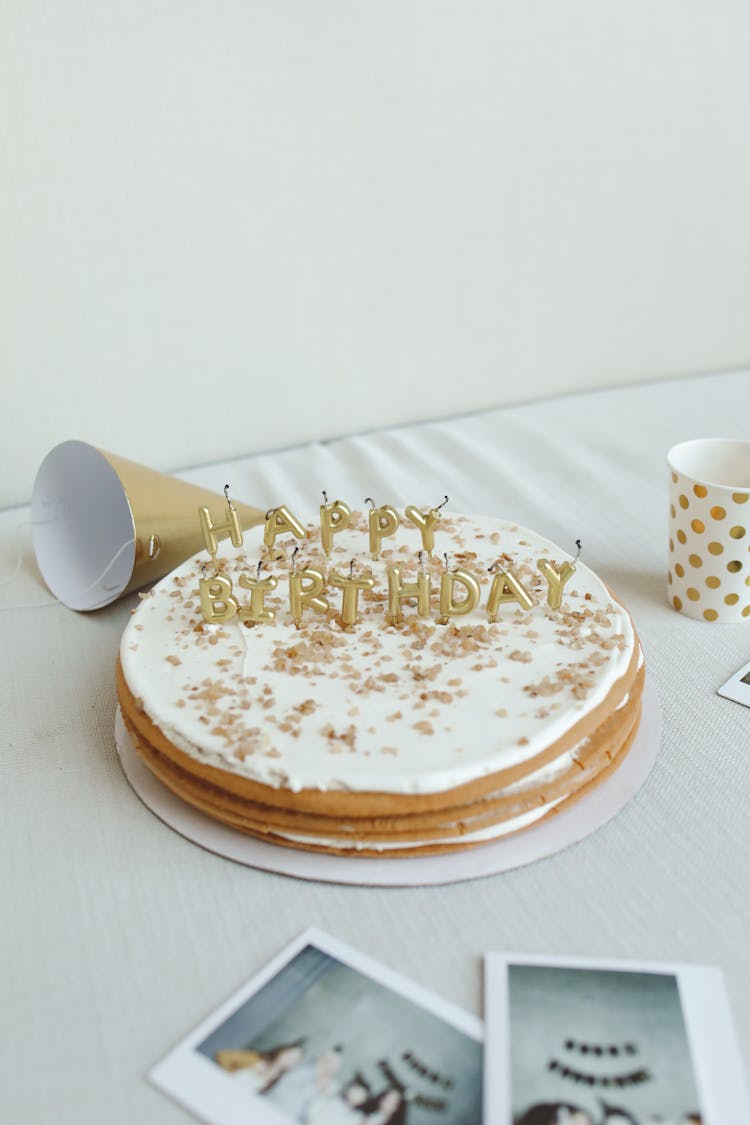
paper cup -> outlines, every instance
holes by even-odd
[[[670,472],[670,505],[668,595],[673,608],[695,619],[726,623],[750,620],[750,442],[721,439],[700,439],[675,445],[666,456]]]
[[[219,521],[227,502],[224,497],[73,439],[55,447],[42,462],[35,481],[32,498],[32,528],[34,547],[39,568],[49,589],[64,604],[75,610],[93,610],[109,604],[125,593],[154,582],[203,547],[198,515],[199,507],[206,506]],[[243,529],[263,521],[262,511],[234,501]]]

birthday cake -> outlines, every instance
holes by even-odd
[[[279,845],[358,856],[410,856],[453,851],[497,840],[543,821],[578,800],[618,767],[632,744],[639,722],[644,671],[640,645],[628,612],[593,572],[535,533],[502,520],[408,509],[405,516],[388,507],[359,514],[338,503],[321,508],[321,526],[304,526],[285,509],[274,509],[262,525],[217,546],[208,512],[201,517],[213,559],[203,552],[176,569],[142,598],[122,637],[117,676],[122,715],[140,757],[161,781],[191,805],[235,828]]]

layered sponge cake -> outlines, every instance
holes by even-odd
[[[495,518],[444,514],[434,529],[434,551],[427,552],[424,528],[405,518],[369,551],[367,514],[347,512],[346,525],[327,537],[324,551],[319,527],[297,525],[294,534],[264,536],[264,526],[244,533],[240,547],[223,543],[214,563],[203,553],[183,564],[144,597],[122,636],[117,689],[126,724],[140,756],[157,777],[185,801],[240,831],[286,846],[358,856],[400,857],[453,851],[491,842],[539,823],[578,800],[619,766],[638,730],[644,671],[639,642],[629,614],[597,576],[580,562],[574,568],[563,551],[533,532]],[[266,583],[252,614],[241,609],[261,580]],[[356,598],[344,588],[360,576]]]

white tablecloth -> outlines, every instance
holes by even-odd
[[[185,471],[184,478],[220,490],[228,480],[235,495],[263,507],[283,502],[311,519],[323,490],[357,504],[367,495],[398,505],[438,501],[446,491],[453,509],[504,516],[528,525],[569,548],[581,536],[587,561],[630,606],[643,640],[648,668],[662,701],[666,731],[657,765],[640,795],[611,823],[580,845],[527,869],[473,883],[421,890],[382,890],[304,883],[234,865],[194,847],[161,824],[137,801],[121,774],[113,744],[114,655],[135,597],[92,615],[78,615],[53,602],[36,578],[26,528],[19,533],[26,550],[22,573],[0,588],[2,639],[2,924],[0,1088],[5,1119],[12,1122],[171,1123],[188,1117],[145,1083],[144,1072],[168,1047],[304,926],[315,923],[478,1013],[481,1009],[481,954],[487,948],[708,962],[724,968],[746,1059],[750,1050],[750,814],[750,711],[716,696],[716,688],[750,656],[750,625],[718,626],[691,621],[670,609],[665,597],[666,523],[666,450],[673,442],[697,436],[748,436],[750,374],[736,372],[579,395]],[[0,513],[0,577],[13,571],[17,527],[29,514],[17,510]],[[248,418],[248,448],[260,422]]]

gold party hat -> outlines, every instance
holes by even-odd
[[[185,482],[104,450],[98,449],[120,479],[130,508],[135,536],[135,559],[131,578],[123,593],[131,592],[153,582],[199,551],[204,545],[198,517],[198,509],[206,506],[217,521],[226,506],[226,499],[218,493]],[[244,530],[263,522],[266,513],[258,509],[231,499],[238,514],[240,526]]]
[[[204,547],[198,508],[208,508],[214,522],[221,525],[228,500],[220,495],[80,441],[71,440],[56,446],[45,458],[37,474],[32,499],[32,528],[38,565],[48,587],[61,602],[76,610],[92,610],[109,604],[121,596],[155,581]],[[264,521],[264,511],[232,500],[241,528],[247,529]]]

